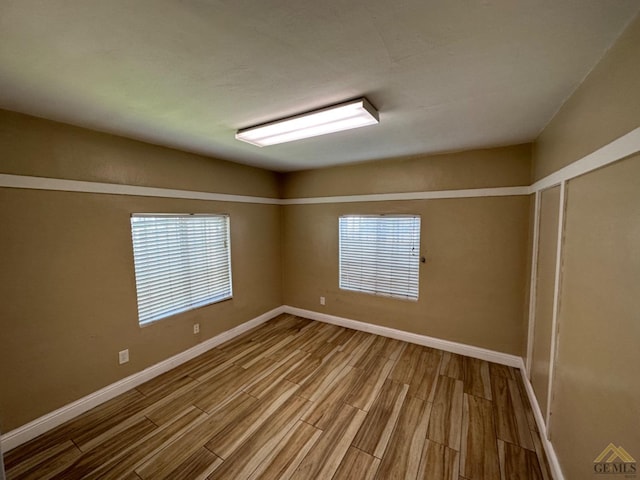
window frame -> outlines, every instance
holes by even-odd
[[[420,265],[422,262],[421,252],[422,232],[422,223],[420,214],[401,214],[392,213],[388,214],[346,214],[338,216],[338,285],[340,290],[390,298],[415,302],[418,302],[420,291]],[[412,239],[416,242],[417,249],[415,265],[413,265],[415,276],[415,285],[412,289],[409,284],[404,293],[380,291],[373,289],[364,287],[356,288],[352,286],[347,286],[344,280],[343,267],[343,228],[342,221],[349,218],[356,218],[360,219],[375,218],[383,219],[404,218],[417,220],[417,238]],[[415,291],[415,296],[412,295],[412,291]]]
[[[230,215],[225,213],[130,213],[130,221],[131,243],[132,247],[137,311],[138,323],[140,327],[145,327],[165,319],[190,311],[232,299],[233,293],[232,259],[231,244],[231,224]],[[162,312],[143,319],[141,317],[141,300],[140,291],[138,261],[136,259],[136,245],[134,235],[134,223],[136,218],[171,219],[192,219],[207,218],[223,219],[225,231],[223,237],[226,252],[220,254],[226,263],[224,265],[226,271],[225,275],[228,280],[228,284],[222,283],[225,288],[223,296],[216,295],[199,301],[188,302],[184,305],[175,305],[165,308]],[[194,280],[198,278],[194,276],[188,276],[188,295],[193,295],[193,287],[199,284]],[[187,255],[189,248],[184,251],[180,250],[180,255]],[[210,256],[205,258],[215,258],[217,253]],[[193,258],[189,256],[185,264]],[[185,233],[181,228],[178,233]],[[208,283],[204,283],[213,286],[214,282]],[[210,268],[207,273],[212,273]],[[157,245],[162,246],[163,242]]]

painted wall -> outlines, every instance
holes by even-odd
[[[636,16],[618,40],[605,55],[580,86],[566,102],[543,131],[534,144],[535,155],[534,176],[536,180],[548,175],[596,150],[639,126],[638,115],[640,108],[640,90],[637,85],[640,74],[639,48],[640,42],[640,16]]]
[[[526,186],[530,184],[531,167],[530,163],[532,144],[524,144],[513,146],[468,151],[430,156],[418,156],[406,158],[295,172],[284,175],[282,188],[283,198],[295,198],[425,191],[499,187],[510,186]]]
[[[180,352],[281,305],[280,206],[270,205],[0,188],[0,249],[2,253],[0,273],[0,377],[2,381],[0,400],[0,428],[6,432],[66,404]],[[96,181],[253,195],[277,196],[278,187],[276,174],[231,164],[8,112],[0,112],[0,173],[36,175]],[[234,299],[180,314],[140,328],[138,322],[129,216],[132,212],[230,213]],[[117,352],[129,348],[131,362],[119,366]],[[192,324],[200,322],[200,334],[192,334]]]
[[[595,478],[593,460],[611,443],[628,451],[636,460],[640,460],[640,384],[637,379],[640,362],[640,298],[637,293],[640,282],[640,156],[636,155],[567,182],[561,265],[557,335],[555,362],[548,367],[553,375],[549,436],[566,479]],[[640,126],[640,91],[637,86],[640,68],[640,18],[638,16],[541,134],[534,148],[534,177],[539,178],[560,168]],[[558,215],[551,209],[541,211],[540,225],[553,225]],[[544,313],[536,317],[536,327],[547,337]],[[537,304],[549,303],[543,298],[549,292],[538,291]],[[541,245],[547,256],[556,245]],[[598,475],[597,478],[616,478],[623,475]]]
[[[522,354],[526,281],[530,199],[526,196],[512,196],[411,201],[389,201],[285,206],[283,210],[283,250],[284,304],[518,355]],[[421,218],[421,249],[427,263],[421,265],[419,300],[414,302],[342,290],[338,286],[338,216],[346,214],[376,214],[381,213],[419,214]],[[456,161],[453,157],[427,157],[398,166],[395,172],[385,163],[376,162],[286,175],[284,189],[290,196],[311,187],[314,195],[351,195],[357,193],[380,193],[377,188],[387,192],[396,186],[390,177],[414,179],[427,172],[422,178],[431,189],[464,188],[487,186],[481,179],[469,184],[451,182],[458,177],[464,178],[468,171],[499,171],[498,177],[507,185],[526,185],[530,166],[529,147],[523,146],[496,150],[495,160],[489,151],[467,152]],[[336,185],[332,179],[348,177],[352,186],[349,191],[346,184]],[[412,190],[427,188],[426,184],[414,181],[405,189]],[[326,296],[326,306],[319,306],[319,296]],[[377,184],[386,178],[389,183],[384,187]]]
[[[593,460],[608,445],[623,446],[636,460],[640,460],[640,385],[638,374],[640,363],[640,215],[640,154],[569,182],[566,209],[566,221],[559,317],[557,361],[555,366],[550,436],[567,478],[591,478],[593,474]]]

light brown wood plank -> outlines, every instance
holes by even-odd
[[[130,473],[124,476],[122,480],[143,480],[134,472],[130,472]]]
[[[491,376],[500,376],[508,379],[515,380],[517,375],[519,375],[519,371],[512,367],[495,363],[489,362],[489,368]]]
[[[421,358],[421,352],[424,351],[424,347],[410,343],[404,350],[396,362],[394,368],[389,377],[391,380],[409,385],[415,373]]]
[[[164,477],[158,476],[152,478],[187,479],[205,479],[212,473],[222,464],[222,460],[213,453],[202,447],[195,452],[181,463]],[[139,476],[140,479],[143,480],[143,477]]]
[[[522,375],[518,374],[516,377],[516,384],[518,385],[518,389],[520,393],[521,403],[524,409],[525,416],[530,430],[537,432],[538,430],[537,424],[535,418],[524,383]]]
[[[285,381],[255,404],[253,408],[241,417],[236,418],[213,436],[204,446],[224,460],[228,458],[234,450],[250,436],[279,408],[299,389],[299,385]]]
[[[290,354],[284,357],[279,361],[276,369],[263,378],[244,388],[244,391],[257,398],[261,398],[274,388],[279,383],[285,380],[286,376],[302,365],[309,356],[309,353],[295,350],[292,354]]]
[[[460,464],[460,474],[471,480],[500,480],[500,471],[495,432],[492,404],[489,400],[471,395],[464,394],[462,441]]]
[[[349,394],[345,399],[345,403],[365,411],[369,411],[375,400],[378,396],[394,365],[394,360],[389,359],[381,356],[374,356],[367,364],[363,366],[363,373],[353,387]]]
[[[429,439],[449,447],[458,451],[460,450],[463,400],[463,382],[447,376],[438,376],[437,385],[427,435]]]
[[[187,384],[168,394],[164,397],[156,398],[155,402],[133,415],[129,416],[125,419],[115,424],[108,429],[92,437],[88,437],[83,443],[79,443],[79,439],[74,441],[82,451],[87,452],[106,441],[120,434],[123,430],[128,428],[138,422],[150,412],[156,408],[161,407],[167,403],[189,391],[193,388],[191,384]],[[193,406],[189,405],[175,410],[172,412],[172,420],[178,414]]]
[[[348,329],[343,327],[340,332],[329,339],[328,342],[334,345],[341,346],[345,345],[346,343],[350,341],[356,332],[355,330]]]
[[[251,480],[260,479],[267,480],[288,480],[317,441],[322,433],[322,431],[302,421],[298,421],[295,425],[253,472],[249,478]]]
[[[246,479],[265,461],[277,446],[289,433],[298,422],[303,413],[308,409],[310,401],[294,395],[286,401],[281,408],[259,427],[257,431],[252,435],[224,461],[223,466],[208,478],[212,479]]]
[[[56,480],[79,480],[92,471],[97,469],[103,464],[105,460],[114,457],[134,444],[139,438],[147,435],[158,428],[155,424],[143,416],[129,427],[124,429],[87,452],[53,478]]]
[[[416,397],[407,397],[403,407],[395,429],[381,462],[376,478],[382,479],[401,478],[416,478],[418,473],[425,440],[431,407],[430,403]]]
[[[359,332],[352,337],[352,341],[350,341],[341,347],[339,347],[342,352],[348,356],[348,365],[353,367],[353,366],[357,365],[361,358],[367,354],[375,339],[375,335],[368,334],[363,332]]]
[[[542,475],[536,454],[531,451],[498,439],[498,448],[500,464],[501,480],[510,480],[514,479],[523,480],[542,480]]]
[[[82,453],[71,441],[66,441],[47,450],[27,461],[13,467],[6,472],[9,479],[24,480],[49,480],[73,463],[73,461],[80,457]]]
[[[508,378],[497,375],[492,375],[491,380],[495,423],[496,427],[497,438],[515,444],[518,440],[518,436],[516,420],[513,411],[513,407],[509,391]]]
[[[370,480],[374,479],[381,460],[351,446],[348,450],[332,480]]]
[[[165,478],[176,466],[184,461],[202,447],[215,435],[222,431],[230,424],[243,418],[253,411],[257,403],[256,399],[246,394],[242,394],[224,407],[209,415],[206,415],[202,422],[196,425],[185,435],[158,451],[135,469],[137,474],[145,480],[151,478]]]
[[[306,361],[294,368],[292,371],[285,375],[285,379],[300,385],[307,381],[311,376],[316,375],[321,368],[327,368],[331,369],[335,359],[342,359],[346,357],[341,353],[338,346],[332,346],[330,351],[325,356],[309,355]]]
[[[536,454],[540,468],[543,480],[552,480],[552,477],[547,459],[542,445],[541,440],[537,431],[531,431],[533,441]]]
[[[424,347],[419,354],[419,359],[409,383],[410,386],[408,395],[417,397],[432,403],[435,392],[442,356],[442,352],[430,348]]]
[[[372,349],[376,351],[376,355],[393,360],[397,360],[400,356],[407,345],[407,343],[402,341],[386,337],[376,336],[374,344],[372,345]]]
[[[448,376],[454,378],[458,380],[463,380],[464,376],[463,371],[463,356],[454,353],[448,352],[444,352],[443,354],[441,366],[440,370],[440,374],[444,376]]]
[[[459,452],[448,447],[428,439],[425,444],[417,479],[422,480],[459,480]]]
[[[84,477],[87,480],[116,480],[135,470],[137,466],[141,464],[161,450],[182,437],[185,433],[205,420],[208,416],[197,409],[193,407],[176,416],[174,421],[165,425],[142,437],[128,448],[104,463],[102,466]]]
[[[506,377],[498,375],[492,375],[491,380],[494,403],[494,412],[497,435],[497,438],[534,451],[533,442],[519,392],[516,382]]]
[[[347,405],[343,405],[342,409],[331,426],[323,432],[319,439],[302,461],[291,477],[294,480],[306,480],[312,478],[331,478],[335,474],[352,441],[365,418],[366,413]]]
[[[407,394],[408,389],[408,385],[386,380],[377,399],[375,401],[353,443],[355,447],[378,458],[382,458],[395,427]]]
[[[341,371],[347,367],[347,358],[345,354],[338,352],[331,357],[331,361],[323,364],[306,379],[301,385],[298,395],[302,396],[311,400],[315,401],[323,395],[324,391],[332,385],[340,374]]]
[[[214,348],[204,354],[205,358],[202,359],[199,357],[188,362],[185,367],[185,372],[194,379],[200,381],[205,379],[208,375],[221,370],[228,366],[233,365],[231,358],[231,356],[221,350]]]
[[[23,462],[56,444],[62,443],[72,439],[72,436],[81,436],[86,439],[93,435],[98,435],[108,430],[121,421],[125,420],[144,408],[145,397],[139,392],[135,390],[130,390],[102,404],[99,408],[93,409],[85,413],[41,436],[5,454],[5,468],[10,471],[13,466]]]
[[[288,335],[266,349],[261,349],[257,350],[258,354],[252,359],[245,359],[239,364],[244,368],[249,368],[267,359],[278,359],[283,354],[290,354],[289,344],[296,338],[294,335]]]
[[[267,375],[273,365],[269,364],[265,364],[258,367],[246,370],[238,366],[234,366],[228,370],[224,375],[216,376],[198,386],[198,393],[193,400],[193,404],[202,410],[210,413],[214,411],[229,398],[242,391],[248,384],[261,378],[261,375]]]
[[[314,401],[302,418],[306,422],[324,431],[333,421],[341,409],[345,398],[363,374],[361,370],[347,366],[339,372],[330,386],[325,390],[323,394]]]
[[[492,400],[489,366],[489,362],[469,357],[463,357],[464,387],[464,393]]]
[[[367,364],[371,362],[374,358],[382,357],[388,360],[398,360],[407,345],[406,343],[389,338],[374,335],[373,340],[369,346],[358,359],[357,359],[349,364],[356,368],[366,368]]]

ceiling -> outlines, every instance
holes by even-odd
[[[280,171],[291,171],[375,159],[512,144],[533,140],[638,12],[640,4],[637,0],[366,0],[0,0],[0,108],[7,109],[211,156]],[[260,149],[234,139],[235,130],[361,96],[366,96],[380,112],[380,125]]]

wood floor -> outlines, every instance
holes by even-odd
[[[551,479],[534,419],[518,370],[509,367],[297,317],[285,314],[164,374],[7,453],[5,461],[9,479],[235,479],[443,479],[466,480],[495,479]]]

